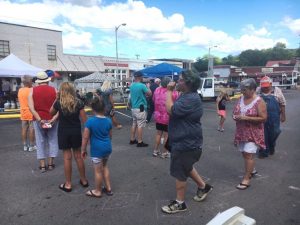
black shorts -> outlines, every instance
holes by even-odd
[[[202,151],[200,148],[199,150],[185,151],[173,151],[172,150],[171,155],[170,174],[178,180],[181,181],[186,181],[189,176],[194,164],[199,161],[200,157],[201,157]]]
[[[81,147],[82,141],[82,137],[81,133],[77,133],[79,134],[62,134],[58,135],[58,141],[59,149],[63,149],[61,150],[68,149],[77,149]]]
[[[167,132],[168,132],[168,125],[157,123],[156,124],[156,130]]]

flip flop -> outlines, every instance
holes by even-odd
[[[250,185],[241,183],[235,187],[240,190],[245,190],[250,187]]]
[[[113,194],[112,190],[108,191],[106,187],[102,187],[102,192],[109,196],[113,196]]]
[[[72,188],[67,188],[65,187],[65,183],[60,185],[59,184],[59,189],[63,190],[65,192],[71,192],[72,190]]]
[[[101,198],[102,196],[103,195],[98,196],[94,194],[92,190],[88,190],[90,191],[86,192],[86,196],[91,197],[97,198]]]
[[[88,181],[86,181],[85,185],[80,179],[80,182],[79,182],[81,186],[85,188],[90,186],[89,185]]]

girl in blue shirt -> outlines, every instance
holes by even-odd
[[[85,159],[87,155],[87,149],[86,151],[88,141],[90,141],[90,153],[92,161],[94,166],[95,180],[95,189],[87,191],[85,195],[92,197],[101,197],[103,191],[108,195],[113,195],[111,188],[110,178],[108,164],[108,159],[112,151],[111,139],[112,137],[112,124],[111,119],[104,116],[105,106],[102,99],[97,97],[92,100],[91,106],[94,113],[94,116],[88,119],[86,123],[83,135],[82,146],[82,157]],[[104,180],[105,186],[102,188],[103,178]]]

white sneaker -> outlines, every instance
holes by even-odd
[[[159,156],[161,154],[159,150],[154,150],[152,155],[155,157]]]
[[[28,149],[29,152],[35,151],[36,150],[36,146],[30,146]]]
[[[169,152],[166,152],[161,154],[161,158],[170,158],[170,156],[171,156]]]
[[[26,145],[24,145],[23,148],[24,151],[28,151],[28,146]]]

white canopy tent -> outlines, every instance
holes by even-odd
[[[121,81],[111,76],[106,75],[100,72],[95,72],[87,76],[75,80],[74,83],[77,89],[83,89],[87,92],[89,91],[93,91],[98,88],[100,88],[103,82],[107,80],[111,81],[113,83],[117,83],[121,82]]]
[[[17,57],[13,54],[11,54],[8,56],[0,61],[0,77],[20,77],[25,75],[36,76],[37,72],[44,71],[43,69],[33,66],[23,61]]]

